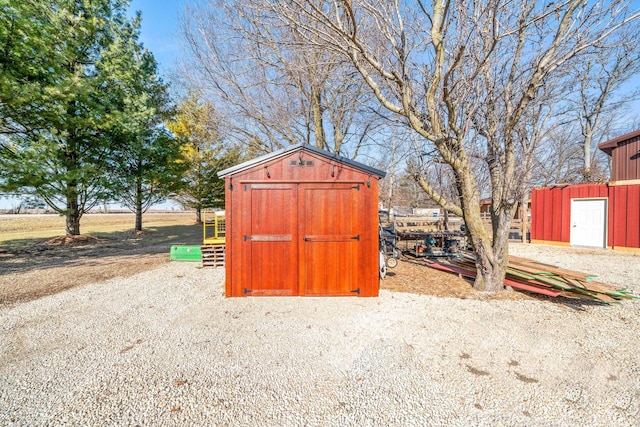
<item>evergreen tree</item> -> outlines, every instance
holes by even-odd
[[[126,16],[127,0],[54,0],[47,2],[32,0],[3,0],[0,9],[0,65],[2,72],[0,79],[0,133],[8,135],[0,150],[0,190],[34,195],[42,199],[53,209],[66,217],[66,235],[80,235],[80,220],[83,214],[109,196],[114,182],[114,156],[123,140],[113,139],[114,133],[119,133],[124,112],[123,82],[129,81],[126,49],[131,48],[125,41],[136,43],[140,17],[131,19]]]
[[[181,140],[172,136],[164,126],[164,121],[173,117],[174,111],[167,92],[168,87],[158,75],[157,64],[152,54],[141,46],[137,41],[137,33],[119,40],[112,52],[120,63],[119,67],[128,71],[119,82],[119,98],[123,104],[118,108],[122,113],[112,139],[119,142],[114,158],[114,168],[115,174],[111,189],[112,199],[119,202],[136,214],[135,231],[142,231],[142,215],[150,206],[163,200],[169,195],[174,194],[182,188],[182,176],[188,166],[181,151]]]

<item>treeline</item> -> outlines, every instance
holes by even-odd
[[[127,16],[129,2],[124,0],[8,0],[0,3],[0,191],[34,197],[66,217],[66,234],[79,235],[81,217],[93,207],[108,201],[120,203],[136,213],[136,231],[142,228],[142,215],[151,205],[169,197],[178,198],[186,207],[199,208],[222,202],[221,186],[214,171],[225,163],[226,155],[214,130],[198,132],[198,122],[208,107],[189,101],[176,105],[171,98],[168,84],[159,76],[157,63],[153,55],[139,40],[141,15]]]

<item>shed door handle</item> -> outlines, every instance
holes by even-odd
[[[354,240],[360,241],[360,235],[353,236],[351,235],[308,235],[303,237],[303,240],[307,242],[311,241],[312,242],[344,242]]]

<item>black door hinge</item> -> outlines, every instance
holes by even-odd
[[[360,235],[355,236],[351,237],[352,240],[355,240],[360,241]]]
[[[360,185],[358,184],[359,185],[352,186],[351,189],[355,189],[359,191],[360,189]]]
[[[249,293],[250,293],[254,292],[250,289],[245,288],[244,291],[244,293],[245,295]]]
[[[358,288],[354,290],[349,291],[352,293],[355,293],[359,295],[360,293],[360,288]]]

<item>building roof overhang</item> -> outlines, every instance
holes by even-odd
[[[218,176],[221,178],[246,170],[261,164],[284,156],[297,151],[304,150],[324,157],[330,160],[345,164],[361,171],[383,178],[386,176],[386,172],[380,170],[356,161],[307,144],[300,144],[292,145],[262,156],[253,159],[218,172]]]

